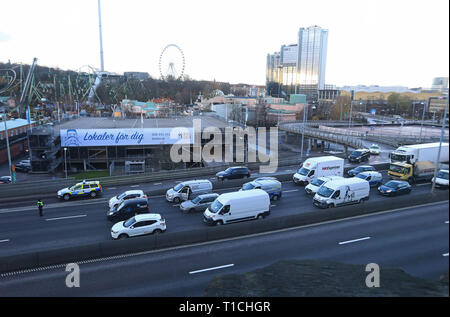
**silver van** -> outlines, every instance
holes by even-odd
[[[207,194],[212,193],[212,183],[208,180],[193,180],[189,181],[186,181],[178,184],[174,187],[170,189],[166,192],[166,200],[170,202],[180,203],[182,201],[190,200],[201,194]]]

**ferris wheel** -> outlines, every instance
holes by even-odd
[[[184,53],[178,45],[174,44],[168,44],[162,51],[160,55],[159,62],[159,68],[161,79],[167,79],[172,78],[177,80],[182,78],[184,74],[185,62]]]

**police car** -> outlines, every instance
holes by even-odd
[[[85,181],[76,184],[69,188],[65,188],[58,191],[57,194],[59,199],[63,199],[67,201],[72,198],[76,197],[80,197],[89,196],[92,198],[94,198],[102,192],[102,187],[98,181]]]

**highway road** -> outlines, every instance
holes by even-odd
[[[111,240],[110,231],[112,223],[105,218],[108,210],[107,202],[116,192],[105,190],[103,197],[95,199],[83,199],[66,202],[56,202],[47,205],[44,210],[44,217],[40,218],[36,206],[0,209],[0,255],[7,255],[72,246]],[[178,204],[166,202],[164,195],[149,197],[150,212],[161,214],[166,220],[167,232],[175,232],[193,230],[205,227],[201,212],[186,214],[181,213]],[[305,194],[303,186],[295,185],[291,180],[282,183],[283,189],[283,196],[281,200],[271,202],[271,217],[277,217],[313,211],[322,212],[312,205],[312,197]],[[430,191],[432,185],[424,183],[414,186],[413,190],[409,195]],[[383,200],[394,200],[398,197],[385,197],[377,194],[376,188],[371,189],[370,201]],[[238,187],[215,190],[215,192],[220,193],[236,191]],[[387,181],[387,174],[383,172],[385,181]],[[131,186],[120,190],[132,189]]]
[[[230,239],[218,242],[148,252],[140,254],[86,262],[80,262],[80,288],[67,288],[65,282],[67,274],[64,266],[0,276],[0,296],[193,296],[201,296],[211,279],[222,274],[240,274],[264,267],[283,259],[305,259],[322,260],[364,265],[373,262],[379,264],[381,269],[380,281],[383,286],[383,267],[397,267],[416,277],[436,279],[448,269],[449,220],[448,201],[430,204],[307,226],[253,236]]]

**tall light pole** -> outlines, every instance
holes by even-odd
[[[7,125],[6,121],[7,121],[6,111],[4,107],[3,110],[3,114],[5,131],[7,147],[8,160],[9,166],[9,172],[11,179],[11,181],[13,181],[12,176],[12,166],[10,150],[8,132]]]
[[[446,105],[444,112],[442,126],[441,130],[440,143],[437,157],[435,166],[434,177],[432,183],[432,187],[431,191],[433,194],[433,192],[435,188],[436,179],[438,171],[440,160],[440,158],[442,143],[444,135],[446,120],[446,114],[448,110],[449,96],[447,96],[447,100]]]
[[[66,180],[68,178],[67,171],[67,161],[66,157],[67,147],[64,147],[64,152],[65,168],[65,176]]]
[[[419,142],[423,141],[422,140],[422,132],[424,121],[425,114],[425,110],[427,105],[425,104],[424,104],[422,116],[421,125],[420,131]],[[428,100],[428,105],[429,107],[431,97]]]

